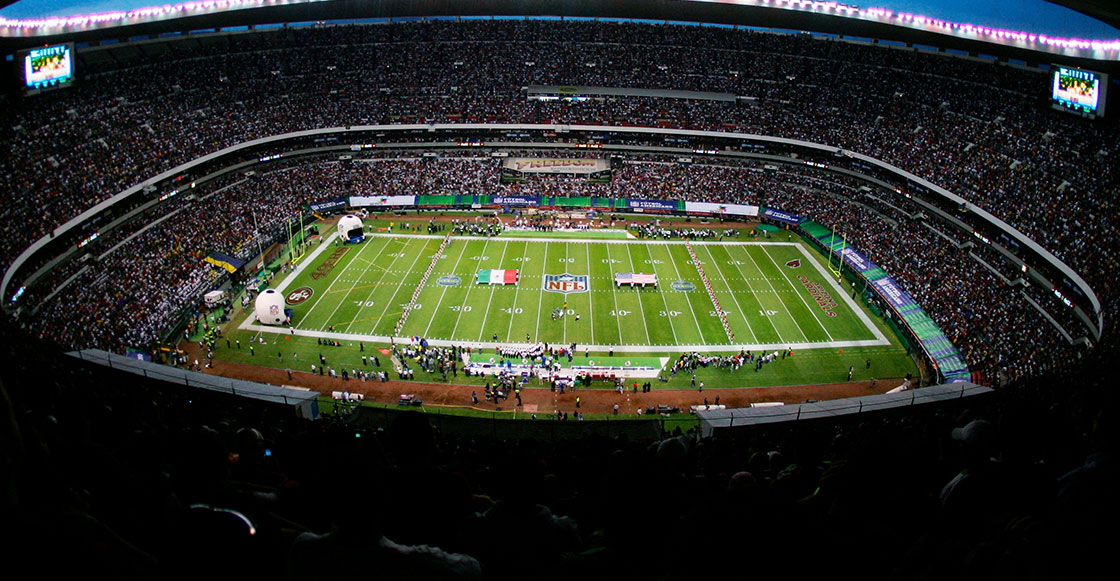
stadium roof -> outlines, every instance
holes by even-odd
[[[1033,62],[1059,61],[1114,72],[1120,64],[1120,42],[1117,38],[1085,40],[1048,37],[1028,31],[1002,30],[835,2],[780,0],[605,0],[601,1],[547,0],[529,3],[510,0],[328,0],[201,0],[130,12],[105,13],[67,19],[20,21],[0,19],[0,46],[7,52],[57,41],[89,42],[277,23],[343,22],[378,18],[488,16],[521,16],[625,18],[738,25],[789,31],[811,31],[845,36],[880,39],[987,54]],[[1118,22],[1104,0],[1061,0],[1084,13],[1103,16]]]

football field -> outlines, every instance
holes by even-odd
[[[737,242],[579,238],[543,238],[523,234],[490,238],[371,234],[363,244],[338,246],[329,238],[274,287],[286,296],[295,335],[380,342],[421,336],[433,344],[489,347],[519,343],[575,344],[594,351],[647,352],[697,351],[706,352],[791,348],[795,349],[889,345],[888,340],[829,273],[823,260],[795,242]],[[624,273],[657,275],[657,287],[635,288],[615,286],[615,275]],[[479,272],[517,270],[515,285],[510,274],[496,284],[478,283]],[[289,334],[290,329],[260,325],[250,319],[240,326],[248,330]]]

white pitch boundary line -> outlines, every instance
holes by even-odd
[[[375,330],[388,312],[390,306],[395,303],[397,294],[399,293],[402,288],[405,288],[404,279],[407,275],[403,276],[400,283],[390,298],[385,302],[385,306],[381,314],[372,326],[371,330]],[[405,273],[410,273],[414,272],[415,265],[418,260],[425,252],[427,248],[426,244],[421,248],[417,252],[416,256]]]
[[[426,327],[423,336],[427,337],[430,330],[431,326],[438,314],[438,310],[442,304],[447,292],[450,287],[444,286],[436,305],[431,310],[432,314]],[[468,244],[462,244],[460,254],[450,274],[454,276],[458,276],[454,273],[458,272],[458,267],[466,253],[469,246]]]
[[[497,287],[490,283],[491,291],[483,316],[482,322],[480,326],[479,337],[478,341],[481,341],[486,329],[486,323],[490,311],[495,290]],[[503,245],[503,251],[498,263],[499,266],[504,265],[504,258],[508,250],[509,244],[508,242]]]
[[[849,297],[840,284],[834,284],[834,288],[837,290],[842,300],[849,306],[859,319],[876,338],[879,341],[889,342],[880,330],[870,319],[862,309],[860,309],[853,299]],[[831,282],[832,280],[831,276],[809,251],[802,245],[798,244],[797,247],[801,253],[825,279]]]
[[[708,247],[704,247],[713,265],[715,265],[722,279],[738,309],[740,314],[747,326],[752,336],[752,340],[757,340],[757,336],[754,332],[746,313],[739,302],[732,286],[731,281],[723,271],[714,255]]]
[[[710,244],[742,246],[797,246],[796,242],[732,241],[726,240],[722,241],[705,239],[701,240],[649,239],[564,239],[541,237],[518,237],[501,239],[502,242],[514,241],[539,242],[569,242],[576,241],[597,244],[634,245],[684,245],[690,242],[693,246]],[[367,233],[367,237],[433,238],[442,240],[444,236],[428,234],[409,234]],[[463,236],[450,236],[454,240],[491,240],[495,237]]]
[[[331,282],[327,285],[325,290],[321,293],[302,316],[300,321],[307,320],[321,302],[327,296],[329,289],[333,287],[345,272],[346,267],[337,269]],[[362,257],[361,256],[366,247],[362,245],[351,259],[351,263],[354,258]],[[391,240],[385,243],[378,252],[379,253],[392,244]],[[345,248],[345,246],[341,246],[337,248]],[[332,235],[331,240],[336,236]],[[324,242],[324,247],[328,244]]]
[[[641,353],[716,352],[738,352],[742,350],[778,350],[786,348],[805,350],[832,348],[869,347],[890,345],[888,341],[870,340],[851,341],[805,342],[791,343],[742,344],[727,345],[729,344],[654,345],[585,345],[586,350],[600,352],[612,349],[616,352]],[[297,329],[294,334],[296,336],[377,343],[389,343],[393,341],[399,344],[411,344],[411,340],[375,335],[348,334],[301,330]],[[448,347],[454,345],[462,347],[470,346],[475,349],[491,349],[499,347],[522,346],[530,346],[535,344],[520,342],[469,342],[450,340],[428,339],[429,344],[433,346]],[[247,324],[241,326],[243,330],[286,335],[291,334],[288,328],[254,324]]]
[[[788,283],[795,288],[798,292],[795,293],[806,307],[813,315],[815,319],[830,341],[834,340],[831,334],[821,320],[817,311],[820,309],[813,309],[807,301],[805,297],[800,291],[804,287],[799,288],[789,276],[778,264],[765,248],[763,248],[764,253],[775,267],[778,271],[782,273]]]

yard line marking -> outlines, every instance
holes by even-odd
[[[378,325],[388,312],[389,305],[394,304],[396,300],[396,297],[404,286],[404,280],[402,277],[402,284],[400,284],[386,303],[381,315],[372,327],[371,332],[375,332]],[[405,272],[410,273],[414,272],[415,264],[423,253],[427,250],[426,245],[416,255],[412,263]]]
[[[566,328],[568,319],[566,311],[562,319],[562,343],[566,345],[568,344],[566,338]],[[567,272],[568,268],[568,264],[567,260],[568,256],[568,243],[564,241],[564,255],[565,259],[564,266],[564,272]],[[565,297],[564,301],[566,306],[567,300],[567,296],[565,293],[564,297]]]
[[[456,320],[449,337],[454,338],[457,328],[462,316],[463,308],[466,304],[475,283],[468,282],[467,292],[464,296],[463,303],[458,307],[460,307],[456,316]],[[487,247],[490,241],[489,237],[484,240],[484,243],[482,249],[479,253],[479,258],[474,270],[477,272],[482,262]]]
[[[748,328],[748,332],[752,335],[752,342],[756,342],[758,338],[755,334],[747,316],[746,312],[738,301],[730,282],[730,280],[724,274],[721,267],[708,246],[703,246],[712,262],[717,269],[725,283],[739,311],[742,318],[746,323]]]
[[[688,304],[699,334],[700,340],[706,342],[704,335],[703,329],[699,324],[695,311],[692,305],[691,300],[687,293],[684,293],[686,302]],[[677,265],[677,261],[673,259],[674,258],[667,248],[666,251],[670,262],[673,266],[677,276],[677,280],[684,280],[681,276]],[[699,275],[699,266],[694,264],[697,269],[698,277]],[[703,283],[703,278],[701,275],[701,286]]]
[[[350,289],[344,296],[340,298],[335,308],[329,316],[325,324],[319,328],[320,330],[329,325],[340,307],[348,300],[349,294],[358,288],[358,284],[375,261],[367,261],[367,265],[355,279]],[[376,282],[372,286],[373,288],[367,296],[364,302],[368,302],[372,297],[375,291],[383,282],[386,275],[390,272],[388,268],[382,267],[381,275]],[[374,258],[380,257],[386,247],[383,247]],[[353,321],[351,321],[347,326],[344,332],[349,332]],[[390,266],[396,263],[397,256],[393,261]],[[350,264],[353,265],[353,259]],[[349,267],[345,270],[349,271]]]
[[[301,322],[306,321],[310,318],[311,313],[315,310],[327,293],[320,293],[315,301],[306,312],[304,312],[301,318]],[[327,287],[328,289],[334,284],[338,282],[346,268],[338,268],[333,280]],[[394,241],[388,238],[378,251],[378,256]],[[331,240],[335,237],[333,234],[330,239],[322,243],[321,247],[325,247],[331,244]],[[362,245],[357,254],[359,257],[366,247]],[[309,267],[314,263],[305,261],[304,268]]]
[[[843,289],[839,289],[839,296],[844,301],[876,339],[884,344],[890,343],[879,329],[869,318],[863,309],[859,308],[856,303]],[[831,276],[827,274],[824,268],[803,245],[798,245],[797,248],[800,252],[807,260],[822,276],[826,280],[831,281]]]
[[[516,317],[517,299],[522,282],[520,276],[526,261],[525,259],[529,245],[528,243],[525,243],[522,257],[521,266],[522,268],[519,267],[518,282],[515,286],[514,293],[514,300],[513,304],[510,308],[510,320],[506,336],[507,338],[512,337],[512,330],[514,317]]]
[[[593,313],[594,313],[594,305],[592,299],[592,295],[588,292],[589,307],[588,311],[589,317],[589,322],[591,330],[591,343],[595,343],[595,329]],[[591,271],[590,244],[584,244],[587,257],[587,273],[590,280]]]
[[[621,320],[621,315],[619,315],[617,292],[615,285],[611,282],[610,287],[614,302],[615,310],[614,308],[616,327],[618,328],[619,340],[620,345],[622,342],[622,336],[621,329],[622,325]],[[610,247],[607,247],[608,261],[608,266],[611,264]],[[644,312],[642,318],[644,322]]]
[[[538,289],[538,293],[539,297],[538,304],[537,320],[533,339],[539,339],[539,330],[540,320],[542,315],[543,297],[545,294],[543,287],[543,279],[547,271],[548,265],[548,243],[545,243],[544,257],[542,260],[542,271],[541,275],[542,283],[542,287]]]
[[[648,324],[645,319],[644,310],[644,305],[641,298],[641,289],[634,289],[637,294],[640,308],[643,314],[642,319],[646,334],[647,344],[651,344],[648,328]],[[630,245],[628,245],[626,246],[630,263],[631,273],[636,271],[632,254]],[[673,328],[672,319],[668,314],[669,309],[665,303],[665,308],[666,318],[669,319],[670,326],[673,330],[674,338],[674,342],[677,342],[675,330]],[[662,294],[663,302],[664,304],[664,297]]]
[[[482,323],[480,327],[478,341],[481,341],[486,328],[486,323],[491,306],[495,290],[496,290],[497,286],[491,284],[491,293],[484,312]],[[498,263],[499,267],[504,265],[504,257],[508,250],[509,243],[503,241],[503,251]]]
[[[827,336],[829,341],[833,341],[833,338],[821,320],[817,312],[818,309],[813,309],[809,304],[801,292],[796,292],[797,295],[813,316]],[[767,249],[763,246],[763,251],[775,267],[780,272],[782,272],[789,284],[795,288],[797,287],[792,280],[790,280],[789,275],[785,273],[774,259],[769,253]]]
[[[432,324],[436,318],[439,312],[439,309],[450,287],[445,286],[437,303],[431,311],[432,315],[429,320],[429,322],[424,331],[423,337],[428,336]],[[463,257],[465,256],[468,244],[460,244],[461,248],[460,255],[452,269],[451,275],[455,275]]]
[[[759,280],[747,276],[744,274],[740,265],[736,264],[736,269],[746,283],[751,295],[762,310],[766,310],[752,285],[751,285],[750,280]],[[778,338],[780,342],[785,342],[785,340],[773,321],[772,318],[767,316],[768,317],[764,317],[771,326]],[[744,247],[743,252],[750,258],[749,253]],[[761,275],[761,271],[757,268],[757,264],[755,264],[756,271]],[[730,251],[727,255],[731,256]],[[747,315],[744,311],[744,317]],[[774,296],[778,296],[776,292]],[[754,262],[752,257],[752,262]],[[757,336],[755,338],[757,341]],[[772,285],[771,288],[773,290]]]
[[[807,335],[797,320],[792,314],[787,307],[786,312],[787,316],[792,320],[805,341],[809,341]],[[748,257],[761,274],[761,268],[753,256],[748,251],[747,254]],[[775,294],[777,296],[776,290],[768,277],[764,277],[771,289]]]

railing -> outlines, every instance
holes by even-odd
[[[717,430],[779,423],[852,417],[864,414],[911,408],[915,406],[951,402],[965,398],[995,393],[993,389],[971,383],[963,382],[861,397],[768,407],[743,408],[705,412],[699,412],[701,435],[708,436]]]

